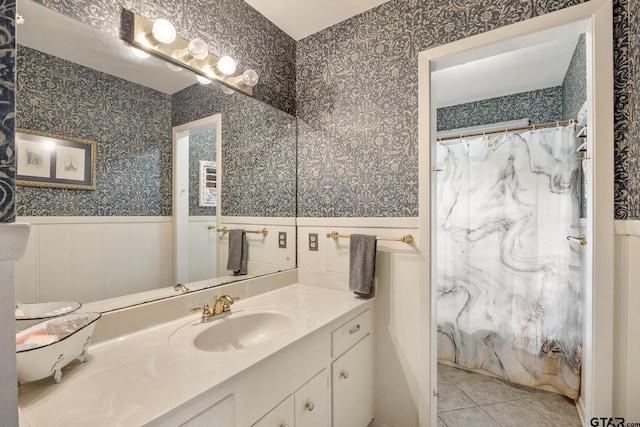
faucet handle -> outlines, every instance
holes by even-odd
[[[202,317],[208,317],[212,315],[212,313],[208,304],[204,303],[201,307],[192,308],[191,311],[197,311],[202,310]]]

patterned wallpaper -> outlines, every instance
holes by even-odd
[[[621,170],[619,174],[617,172],[616,189],[625,189],[623,203],[616,203],[616,214],[617,218],[640,219],[640,0],[629,0],[628,5],[629,39],[628,54],[628,80],[626,80],[628,92],[628,116],[628,127],[625,151],[626,156],[618,156],[616,160],[616,173],[619,165]],[[617,72],[617,77],[621,74]],[[618,196],[615,201],[618,202]]]
[[[203,86],[196,84],[173,95],[173,127],[221,112],[222,158],[223,171],[221,184],[222,196],[221,215],[226,216],[247,216],[292,217],[296,215],[295,197],[296,193],[296,122],[295,117],[257,100],[239,93],[229,95],[225,94],[215,85]]]
[[[220,37],[222,42],[246,47],[248,54],[238,55],[242,67],[252,66],[261,72],[261,84],[256,96],[289,111],[293,110],[293,68],[296,63],[296,101],[299,119],[299,215],[304,216],[346,216],[359,215],[392,216],[416,216],[417,209],[417,53],[422,50],[576,4],[583,0],[516,0],[460,2],[455,1],[423,2],[416,0],[394,0],[300,41],[297,46],[297,59],[291,51],[295,43],[240,0],[227,0],[218,3],[226,7],[200,3],[188,10],[189,1],[150,0],[140,3],[138,11],[149,19],[158,16],[180,16],[181,36],[191,31],[205,36],[213,27],[232,32],[232,37]],[[640,219],[640,123],[632,118],[640,116],[640,0],[614,0],[615,189],[615,219]],[[7,222],[14,219],[13,172],[13,57],[15,0],[0,0],[0,21],[2,53],[0,116],[3,120],[0,135],[0,221]],[[117,30],[118,5],[106,0],[83,0],[74,2],[45,1],[48,6],[114,34]],[[193,18],[198,14],[206,18],[202,21]],[[210,42],[218,35],[206,36]]]
[[[418,216],[417,113],[417,53],[423,50],[580,3],[582,0],[517,1],[513,0],[460,2],[453,0],[437,1],[393,0],[298,42],[296,92],[299,126],[298,215],[303,217],[398,216]],[[640,101],[637,87],[640,77],[638,0],[614,0],[616,144],[615,218],[620,219],[640,219],[640,133],[630,129],[639,125],[629,118],[633,112],[640,113]]]
[[[199,160],[212,161],[216,162],[216,130],[212,129],[198,134],[189,135],[189,216],[216,216],[216,207],[199,207]]]
[[[18,72],[17,91],[17,127],[96,141],[96,191],[81,191],[18,186],[16,192],[17,214],[32,216],[112,216],[131,215],[150,216],[171,215],[171,96],[23,46],[18,46],[17,65]]]
[[[576,119],[579,112],[586,99],[587,92],[586,83],[586,37],[583,33],[579,38],[562,85],[562,119]]]
[[[526,92],[507,96],[499,97],[448,107],[437,109],[437,130],[440,131],[501,122],[529,118],[532,124],[549,122],[561,120],[563,101],[561,86]]]
[[[15,108],[15,14],[15,0],[0,0],[0,7],[0,143],[0,223],[15,222],[15,152],[14,148]]]

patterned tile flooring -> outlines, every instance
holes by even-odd
[[[547,426],[580,427],[581,423],[573,400],[557,394],[514,384],[495,378],[459,369],[438,363],[438,427],[530,427]]]

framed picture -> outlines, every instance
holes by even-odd
[[[95,190],[95,169],[96,143],[93,141],[16,128],[16,185],[55,188],[63,188],[81,190]]]

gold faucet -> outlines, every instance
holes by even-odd
[[[234,299],[228,295],[224,295],[218,298],[216,296],[215,298],[213,309],[213,315],[215,316],[220,315],[227,312],[230,312],[230,305],[234,304]],[[234,298],[237,300],[238,298]]]
[[[173,289],[176,291],[182,291],[182,293],[187,293],[189,292],[189,288],[182,284],[178,283],[179,284],[174,285]]]
[[[231,314],[230,305],[234,304],[234,300],[238,300],[239,298],[233,298],[227,295],[224,295],[220,297],[214,297],[213,311],[211,310],[208,304],[204,304],[200,307],[194,308],[190,311],[197,311],[202,310],[201,323],[206,323],[218,319],[225,317]]]

